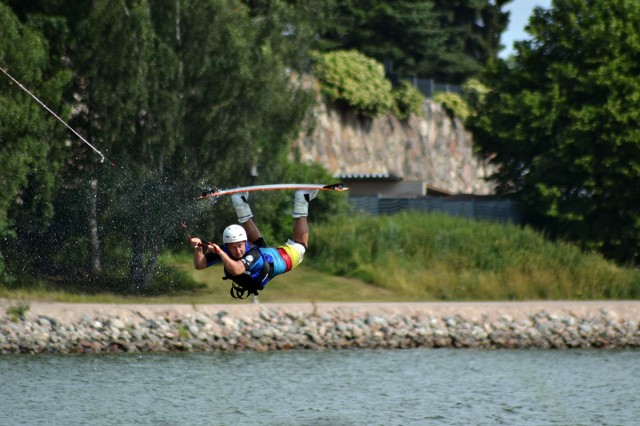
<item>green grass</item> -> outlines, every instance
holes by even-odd
[[[491,300],[556,300],[637,299],[640,294],[640,270],[620,267],[595,254],[585,253],[568,244],[549,242],[533,230],[510,225],[473,221],[436,214],[404,213],[395,215],[374,217],[364,215],[342,218],[320,225],[311,224],[310,246],[303,264],[294,270],[271,281],[258,299],[262,302],[382,301]],[[150,296],[125,296],[107,293],[88,294],[80,285],[73,286],[39,282],[17,289],[0,288],[0,298],[95,303],[248,303],[232,299],[229,294],[230,283],[221,279],[223,273],[220,266],[200,271],[193,270],[191,252],[185,248],[184,252],[162,256],[160,272]]]
[[[223,269],[219,266],[201,270],[195,270],[192,265],[191,249],[188,254],[166,255],[162,257],[163,270],[171,270],[170,277],[161,276],[157,279],[164,283],[159,286],[166,290],[158,291],[158,295],[137,296],[107,293],[89,293],[76,286],[72,289],[70,284],[52,284],[39,280],[26,287],[11,289],[0,287],[0,298],[15,300],[31,300],[76,303],[164,303],[172,304],[246,303],[252,299],[238,300],[234,299],[229,295],[230,281],[222,281]],[[340,301],[356,300],[361,301],[402,301],[402,296],[388,290],[356,279],[332,275],[307,266],[305,262],[296,269],[273,280],[259,296],[260,302],[295,302]],[[164,281],[178,279],[182,282],[172,291],[165,291],[171,286]]]
[[[277,277],[260,293],[259,300],[263,302],[298,302],[321,301],[341,301],[354,300],[365,301],[400,300],[401,296],[396,294],[392,291],[352,278],[331,275],[317,270],[304,263],[291,272]],[[209,303],[229,303],[235,300],[229,296],[230,282],[221,280],[223,272],[221,267],[214,267],[206,270],[196,271],[191,269],[189,272],[194,280],[205,285],[202,289],[197,290],[195,294],[199,294],[199,300],[205,300]],[[189,262],[188,267],[192,268]]]
[[[403,213],[398,215],[370,217],[362,215],[312,228],[312,245],[309,252],[310,263],[326,272],[357,278],[390,290],[409,300],[477,300],[610,299],[637,298],[640,294],[640,270],[619,267],[596,254],[584,253],[571,245],[546,241],[539,233],[512,225],[473,221],[444,215],[413,213]]]

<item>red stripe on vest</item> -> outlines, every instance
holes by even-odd
[[[292,268],[292,261],[288,253],[282,248],[278,248],[277,250],[283,259],[286,265],[286,271],[290,271]]]

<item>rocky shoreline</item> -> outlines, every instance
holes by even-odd
[[[302,349],[320,350],[373,348],[378,349],[419,348],[481,348],[486,349],[521,348],[565,349],[576,348],[640,348],[640,302],[626,301],[485,303],[346,303],[191,305],[120,305],[32,303],[21,318],[7,313],[10,301],[0,301],[0,354],[199,351],[268,351]]]

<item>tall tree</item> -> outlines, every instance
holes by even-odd
[[[320,50],[355,49],[382,62],[392,62],[394,72],[405,75],[419,75],[453,83],[460,83],[477,74],[488,60],[495,57],[500,47],[500,37],[508,22],[508,13],[501,10],[502,6],[512,0],[403,0],[399,1],[377,0],[329,2],[330,23],[321,29],[321,38],[319,44]]]
[[[486,63],[491,59],[496,58],[501,47],[500,42],[501,35],[506,29],[509,21],[508,12],[502,11],[502,7],[513,0],[434,0],[434,9],[438,14],[441,31],[446,34],[447,38],[436,59],[430,75],[439,80],[461,83],[473,76],[478,75]]]
[[[102,227],[105,233],[130,242],[130,285],[137,290],[145,290],[153,277],[156,263],[169,229],[175,229],[167,223],[171,216],[164,215],[165,206],[152,202],[161,189],[158,185],[180,139],[180,94],[174,87],[178,80],[177,61],[174,52],[157,37],[152,18],[151,5],[147,0],[115,1],[96,0],[87,14],[74,29],[75,41],[70,53],[77,76],[77,96],[82,107],[75,121],[91,139],[117,166],[122,173],[105,175],[96,155],[85,161],[90,179],[86,180],[87,184],[100,187],[110,202],[103,205]],[[100,206],[89,205],[88,217],[95,224],[90,227],[93,248],[96,242],[96,215]]]
[[[300,72],[309,65],[308,49],[302,51],[300,46],[309,46],[312,34],[291,26],[295,11],[290,9],[285,2],[273,2],[271,8],[256,15],[250,14],[250,10],[234,1],[220,0],[209,0],[196,4],[190,3],[181,8],[181,21],[189,24],[181,27],[179,42],[175,48],[179,53],[183,71],[184,99],[185,112],[183,125],[186,143],[182,145],[175,167],[197,171],[205,181],[217,186],[249,183],[252,166],[264,166],[261,170],[261,177],[275,179],[283,173],[290,141],[295,136],[312,101]]]
[[[640,32],[640,3],[634,0],[555,0],[550,10],[536,8],[527,28],[533,39],[516,44],[516,54],[509,63],[497,60],[488,69],[484,81],[492,90],[477,107],[479,113],[468,123],[478,146],[500,168],[495,178],[502,193],[518,195],[526,204],[535,223],[552,235],[578,242],[585,248],[599,250],[611,258],[624,262],[640,262],[640,135],[636,127],[640,120]]]
[[[297,136],[304,118],[313,101],[310,91],[311,85],[302,74],[310,68],[309,48],[315,32],[308,28],[304,9],[299,9],[284,1],[269,2],[268,7],[250,8],[229,0],[209,0],[197,4],[189,3],[181,8],[181,28],[179,42],[176,46],[183,67],[185,143],[181,146],[175,167],[192,171],[208,186],[225,186],[252,183],[252,168],[257,168],[263,181],[280,181],[287,172],[288,156],[291,140]],[[275,223],[282,216],[280,203],[266,203],[255,206],[261,213],[261,224]],[[233,219],[226,215],[227,210],[217,211],[211,208],[202,215],[208,222],[208,232],[214,231],[212,224]],[[261,226],[262,231],[269,233],[268,226]]]
[[[68,250],[51,252],[54,261],[90,265],[97,279],[103,263],[110,285],[122,283],[121,290],[144,290],[149,286],[161,248],[175,237],[179,219],[189,219],[197,211],[191,206],[203,180],[217,186],[247,183],[252,165],[261,167],[261,177],[276,179],[289,173],[287,157],[290,140],[297,135],[312,98],[301,72],[309,67],[309,46],[315,33],[309,26],[310,19],[290,2],[275,2],[254,15],[247,6],[234,0],[150,2],[146,0],[97,0],[82,3],[80,15],[71,1],[59,0],[45,11],[38,2],[18,3],[25,20],[37,15],[63,17],[68,24],[69,38],[52,57],[64,59],[74,72],[74,86],[67,99],[75,111],[70,125],[108,157],[106,162],[78,138],[70,138],[71,152],[65,168],[63,185],[49,237]],[[263,220],[273,219],[280,207],[273,203],[265,206]],[[211,219],[211,207],[202,220]],[[111,160],[117,167],[108,167]]]
[[[209,0],[198,2],[178,0],[155,2],[144,0],[95,0],[77,4],[69,0],[46,2],[9,0],[24,20],[56,18],[64,25],[47,33],[52,61],[73,70],[73,88],[66,92],[66,100],[73,113],[69,121],[72,127],[108,158],[106,162],[81,140],[67,134],[66,160],[52,225],[47,236],[64,250],[48,250],[48,262],[87,268],[98,279],[102,269],[109,285],[122,283],[121,290],[145,290],[149,285],[159,251],[176,237],[177,219],[192,219],[197,212],[211,231],[216,205],[201,210],[193,206],[193,196],[202,189],[201,183],[218,186],[245,184],[251,179],[250,170],[258,166],[261,179],[276,180],[293,177],[288,158],[290,140],[298,135],[303,119],[314,99],[302,72],[310,68],[309,50],[316,32],[309,2],[277,1],[249,6],[237,0]],[[261,204],[261,220],[279,230],[282,203]],[[224,212],[215,216],[215,226],[227,218]]]
[[[435,70],[433,64],[442,52],[447,36],[439,25],[438,14],[434,10],[432,2],[421,0],[404,0],[391,2],[387,0],[351,1],[335,2],[330,17],[332,23],[324,29],[319,46],[322,50],[356,50],[383,63],[391,61],[395,72],[407,75],[432,75]]]
[[[25,255],[21,247],[30,246],[37,240],[53,215],[52,201],[56,193],[58,181],[57,174],[65,156],[64,134],[59,123],[3,73],[0,77],[0,164],[0,181],[2,188],[0,195],[0,280],[8,278],[3,272],[4,259],[11,253],[20,256]],[[69,73],[62,72],[49,57],[49,44],[39,29],[46,24],[56,25],[55,21],[42,20],[23,24],[7,5],[0,3],[0,67],[39,94],[42,101],[64,114],[61,104],[63,89],[70,77]],[[26,263],[23,257],[19,264]]]

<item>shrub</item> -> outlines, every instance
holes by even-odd
[[[10,317],[13,322],[18,322],[18,320],[24,321],[25,315],[30,309],[30,304],[27,302],[20,302],[16,305],[13,304],[6,309],[6,314]]]
[[[418,115],[422,115],[422,107],[425,99],[421,92],[408,82],[403,80],[393,91],[394,103],[394,107],[393,112],[399,119],[404,120],[408,119],[411,113]]]
[[[483,101],[489,91],[489,88],[477,79],[472,78],[466,81],[462,86],[464,99],[468,102],[470,106],[470,110],[477,108]]]
[[[321,85],[321,91],[331,102],[342,103],[356,110],[359,114],[372,118],[390,111],[394,106],[391,83],[385,78],[383,65],[376,61],[356,51],[336,51],[315,55],[314,74],[319,80]]]
[[[451,118],[457,117],[463,121],[470,115],[470,108],[468,104],[459,94],[452,92],[436,92],[433,96],[433,101],[442,105]]]

